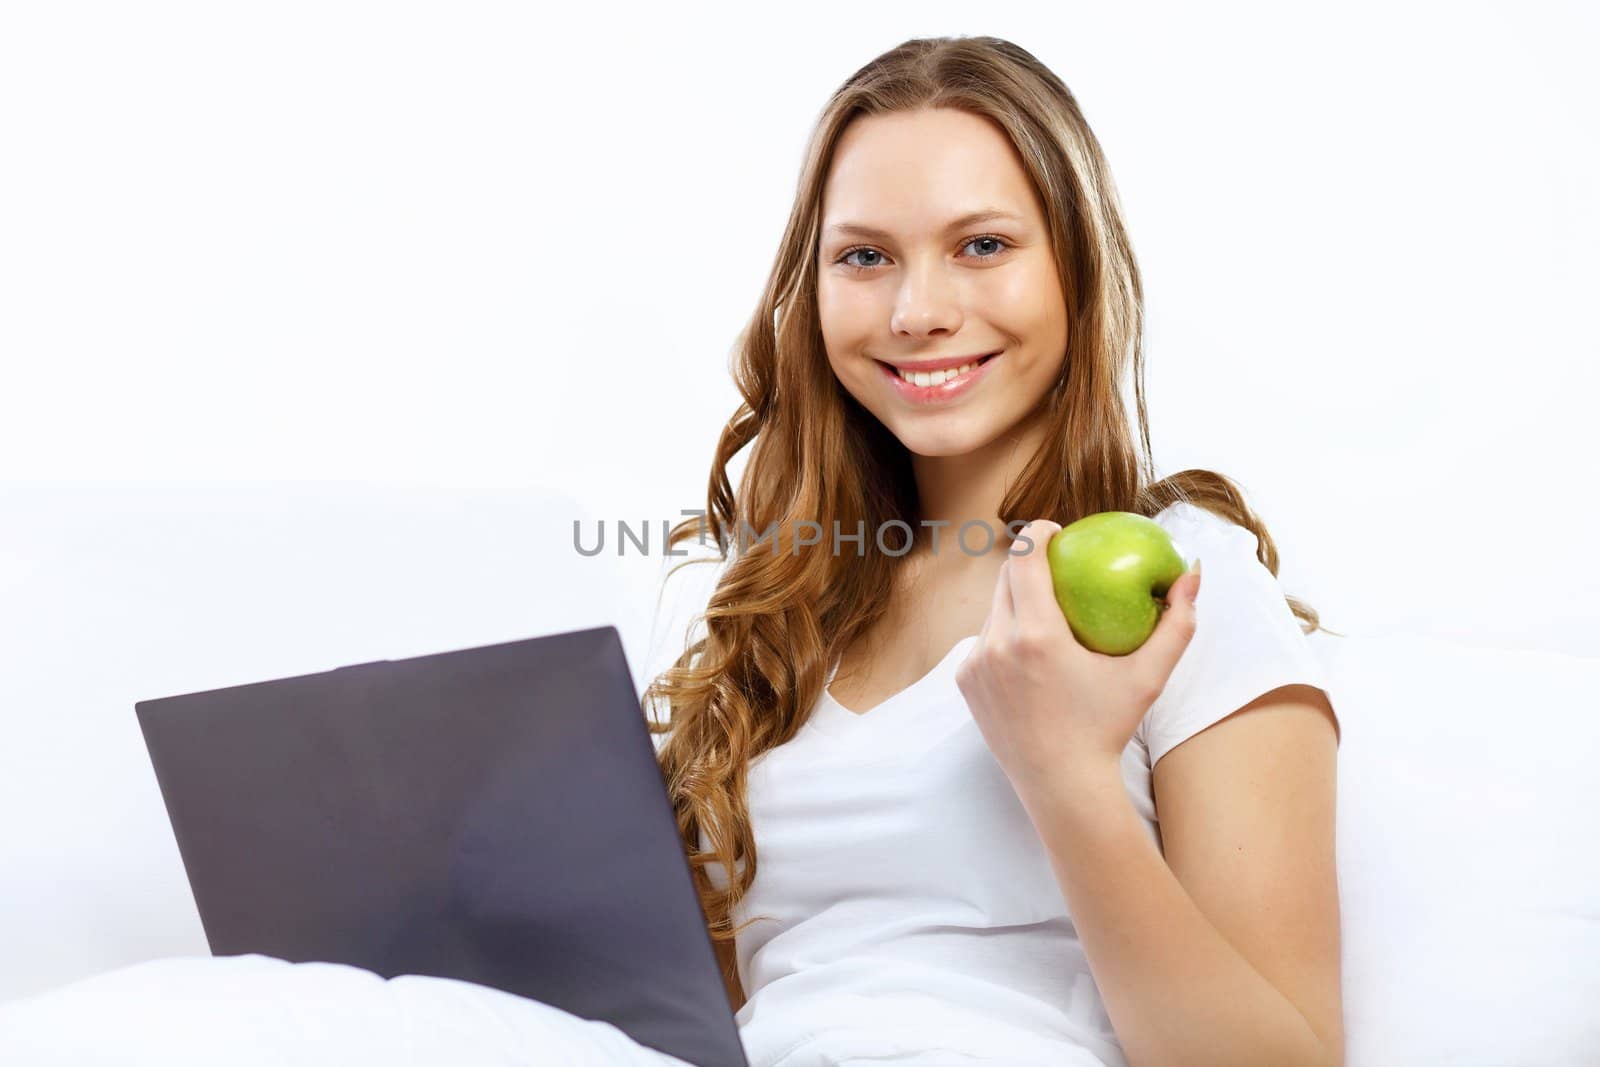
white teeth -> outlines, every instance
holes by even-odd
[[[925,387],[937,385],[975,369],[979,364],[978,360],[959,367],[930,372],[908,372],[896,367],[896,372],[902,379],[920,387]]]

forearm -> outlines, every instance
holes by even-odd
[[[1018,793],[1046,849],[1108,1014],[1132,1067],[1181,1067],[1185,1065],[1278,1066],[1335,1064],[1335,1057],[1294,1004],[1262,976],[1206,918],[1167,865],[1127,795],[1117,767],[1087,776],[1063,774],[1060,785]]]

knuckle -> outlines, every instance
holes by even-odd
[[[1024,631],[1016,630],[1006,636],[995,649],[995,657],[998,664],[1008,669],[1014,669],[1030,665],[1036,658],[1037,652],[1033,639]]]
[[[1032,662],[1037,660],[1043,656],[1047,646],[1043,634],[1035,628],[1025,628],[1017,631],[1013,639],[1014,653],[1021,661]]]
[[[987,662],[980,659],[969,659],[955,669],[955,684],[962,693],[967,693],[973,689],[979,689],[989,669]]]

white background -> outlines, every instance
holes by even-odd
[[[0,901],[0,999],[148,955],[206,950],[132,713],[134,700],[615,622],[640,674],[658,558],[581,558],[571,548],[571,522],[659,521],[703,504],[712,446],[738,400],[727,370],[732,343],[756,305],[792,202],[802,146],[829,92],[866,60],[913,35],[991,34],[1017,41],[1063,76],[1109,154],[1147,286],[1149,416],[1159,472],[1206,466],[1238,480],[1278,541],[1283,584],[1347,634],[1416,631],[1472,645],[1600,655],[1593,474],[1600,238],[1600,90],[1592,63],[1600,20],[1587,4],[984,4],[909,4],[594,6],[553,19],[527,3],[11,4],[0,8]]]

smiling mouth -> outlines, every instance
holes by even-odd
[[[935,386],[968,373],[996,357],[1000,352],[995,352],[980,357],[960,366],[931,372],[904,369],[891,364],[879,361],[903,381],[921,387]]]

